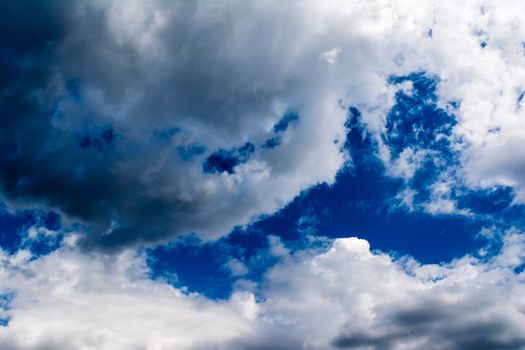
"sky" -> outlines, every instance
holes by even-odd
[[[0,348],[9,350],[116,349],[246,350],[331,349],[386,350],[525,349],[525,2],[519,1],[302,0],[298,1],[24,0],[0,3]]]

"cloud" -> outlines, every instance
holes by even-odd
[[[59,211],[63,216],[89,224],[93,229],[83,244],[111,249],[138,243],[154,243],[192,232],[212,240],[262,215],[274,213],[302,191],[318,183],[331,183],[348,158],[344,145],[346,108],[357,105],[367,126],[381,144],[380,155],[407,152],[393,147],[395,121],[384,119],[394,102],[395,87],[387,83],[389,77],[424,71],[441,78],[433,103],[439,106],[458,100],[457,119],[449,139],[463,141],[450,147],[460,150],[461,169],[457,176],[476,188],[503,184],[515,187],[520,202],[523,184],[519,149],[522,126],[521,91],[524,29],[518,16],[521,4],[482,7],[476,2],[407,5],[406,1],[342,1],[287,3],[230,2],[210,4],[206,2],[82,1],[71,4],[39,1],[2,6],[2,32],[12,34],[2,37],[1,88],[2,106],[0,184],[4,199],[14,207],[37,206]],[[420,159],[417,153],[394,166],[406,176]],[[386,131],[391,141],[380,141]],[[448,199],[438,194],[434,202]]]
[[[72,235],[59,249],[44,257],[33,259],[26,250],[13,255],[1,254],[0,281],[7,305],[0,315],[9,321],[0,330],[0,346],[4,349],[63,349],[80,348],[115,349],[269,349],[327,349],[331,348],[372,349],[479,349],[483,348],[518,349],[525,347],[524,327],[524,275],[515,271],[524,261],[523,249],[525,241],[521,232],[512,229],[504,235],[504,244],[500,253],[488,261],[466,256],[442,265],[423,265],[408,257],[395,259],[383,253],[371,251],[367,241],[355,238],[336,239],[326,252],[313,249],[283,254],[281,262],[269,271],[256,290],[257,296],[239,286],[228,300],[213,300],[172,287],[162,279],[151,280],[145,262],[145,256],[132,250],[110,255],[98,252],[85,252],[74,246]]]
[[[499,348],[520,349],[525,345],[523,333],[524,305],[520,296],[523,291],[523,275],[516,275],[511,269],[524,261],[502,258],[523,245],[522,233],[509,232],[505,238],[506,244],[499,257],[485,262],[467,256],[444,265],[421,265],[410,259],[394,260],[385,254],[371,252],[366,241],[353,238],[336,240],[328,252],[312,256],[302,256],[279,265],[270,272],[265,283],[265,302],[260,309],[265,311],[253,335],[237,343],[241,349],[290,349],[295,348],[316,349],[339,348],[366,349],[463,349]],[[513,262],[501,264],[501,259]]]
[[[129,250],[118,255],[84,254],[69,246],[65,246],[39,260],[32,260],[27,251],[19,251],[15,256],[2,254],[0,275],[2,290],[14,295],[6,312],[9,316],[8,326],[0,328],[0,348],[5,349],[128,349],[170,348],[187,349],[200,342],[222,343],[246,330],[256,304],[251,295],[235,294],[228,303],[213,302],[197,295],[188,295],[161,281],[150,280],[142,257]]]
[[[40,206],[57,210],[72,220],[79,220],[93,227],[86,244],[111,248],[137,242],[148,243],[195,231],[207,240],[223,235],[236,225],[245,224],[259,215],[274,212],[303,190],[319,182],[333,182],[335,175],[345,160],[345,154],[334,141],[343,141],[345,116],[329,83],[334,77],[325,61],[319,59],[323,34],[310,42],[305,16],[287,17],[298,5],[271,7],[254,3],[228,4],[98,1],[64,5],[37,3],[43,8],[27,28],[17,28],[17,34],[4,39],[2,46],[8,53],[1,66],[5,76],[2,93],[5,118],[2,127],[3,154],[1,184],[5,199],[13,206]],[[2,16],[20,19],[22,9],[33,4],[23,3],[19,7],[7,6]],[[277,132],[282,133],[280,145],[270,150],[261,146]],[[293,129],[279,122],[291,109],[297,113]],[[326,13],[317,19],[321,24],[331,13]],[[305,5],[296,10],[313,14]],[[259,45],[253,45],[253,35],[259,36]],[[13,25],[13,19],[2,25]]]

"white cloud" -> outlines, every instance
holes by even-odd
[[[226,268],[230,271],[233,276],[242,276],[248,273],[248,269],[243,262],[237,259],[233,258],[232,257],[225,265]]]
[[[15,256],[1,255],[0,285],[3,291],[14,293],[14,298],[7,313],[12,317],[8,326],[0,328],[0,348],[5,349],[187,349],[199,343],[221,343],[248,330],[256,306],[252,295],[235,294],[229,302],[213,302],[197,295],[187,295],[161,281],[148,280],[143,258],[128,251],[116,256],[107,256],[99,254],[83,254],[70,247],[65,247],[39,260],[31,260],[21,251]]]
[[[275,268],[267,277],[267,299],[265,307],[273,317],[267,320],[276,333],[282,327],[285,333],[294,334],[296,348],[325,349],[332,347],[367,349],[451,349],[476,348],[484,346],[520,348],[525,345],[523,303],[520,295],[524,292],[523,275],[515,275],[511,268],[523,262],[523,257],[513,260],[509,265],[499,262],[523,245],[523,235],[514,232],[508,234],[506,246],[499,257],[485,263],[468,256],[444,265],[421,265],[410,259],[395,260],[384,254],[370,252],[366,241],[353,238],[337,240],[328,252],[307,258],[293,259]]]
[[[83,253],[71,246],[65,246],[47,256],[34,260],[24,250],[13,256],[1,255],[0,283],[3,291],[14,293],[14,298],[6,312],[11,318],[8,325],[0,328],[0,348],[5,349],[223,349],[326,349],[330,348],[389,349],[456,349],[486,347],[519,349],[525,346],[524,274],[515,274],[512,269],[524,262],[523,249],[524,235],[512,229],[504,237],[505,243],[501,253],[486,262],[467,256],[444,265],[422,265],[410,258],[394,260],[386,254],[371,251],[367,241],[355,238],[337,239],[328,251],[307,250],[284,256],[282,261],[268,273],[258,291],[264,298],[257,302],[252,293],[237,290],[228,301],[212,301],[196,294],[187,294],[166,284],[162,280],[150,281],[143,257],[128,250],[118,255],[106,255],[99,253]]]

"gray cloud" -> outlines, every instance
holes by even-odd
[[[436,105],[453,100],[461,102],[451,140],[463,139],[456,179],[478,188],[502,184],[514,187],[520,201],[522,160],[519,152],[509,152],[520,145],[523,109],[516,109],[516,96],[523,75],[521,46],[523,29],[515,14],[507,14],[507,7],[487,7],[481,16],[477,2],[457,6],[447,1],[436,7],[424,5],[408,6],[401,0],[386,5],[381,2],[277,2],[237,1],[221,2],[110,1],[88,0],[72,3],[36,1],[2,5],[1,65],[0,184],[3,199],[11,206],[37,206],[58,211],[68,219],[87,223],[92,229],[83,242],[86,246],[111,248],[140,243],[154,243],[192,232],[211,240],[229,232],[234,226],[247,224],[259,216],[275,212],[302,191],[320,182],[331,183],[349,156],[340,148],[344,144],[346,109],[350,104],[361,109],[364,123],[379,141],[379,153],[392,174],[407,177],[418,165],[418,154],[409,152],[395,165],[380,137],[385,130],[385,115],[391,106],[395,88],[386,84],[386,77],[424,70],[441,77]],[[221,150],[237,150],[248,143],[254,145],[253,153],[223,173],[202,171],[207,158]],[[455,208],[441,182],[436,184],[428,209],[433,212],[453,212]],[[274,125],[291,110],[299,116],[292,126],[277,134]],[[481,50],[477,34],[481,29],[491,37],[489,45]],[[400,193],[402,202],[410,203],[410,193]],[[264,147],[268,140],[275,140],[275,147]],[[504,35],[504,28],[512,28],[512,35]],[[497,140],[490,130],[501,130]]]
[[[283,22],[286,11],[261,8],[256,3],[208,4],[185,2],[83,2],[67,5],[39,2],[35,5],[41,9],[26,19],[34,4],[6,5],[2,31],[12,35],[3,38],[2,87],[2,155],[0,183],[4,199],[14,206],[43,206],[90,225],[92,230],[84,242],[87,246],[118,247],[136,242],[153,242],[182,234],[195,232],[209,239],[226,233],[236,224],[245,224],[258,215],[275,211],[304,189],[318,182],[331,182],[344,160],[344,153],[332,142],[343,137],[344,110],[332,110],[325,121],[331,130],[304,140],[304,135],[313,134],[314,116],[336,105],[336,99],[313,106],[304,104],[308,88],[304,81],[317,81],[328,67],[317,57],[316,46],[293,48],[290,40],[301,35],[304,19],[299,17]],[[227,172],[203,172],[206,157],[222,149],[238,148],[252,142],[255,154],[234,164]],[[272,127],[292,105],[301,113],[302,125],[287,132],[283,143],[278,149],[264,150],[260,147],[265,139],[273,135]],[[321,155],[330,162],[304,177],[304,172]],[[310,51],[295,57],[290,57],[296,49]],[[189,149],[199,150],[188,156],[180,151]],[[304,65],[310,65],[315,69],[305,75]],[[252,41],[256,34],[261,38],[257,46]],[[21,20],[27,20],[28,26],[19,26]],[[299,151],[308,158],[296,158]]]
[[[522,349],[525,345],[525,339],[506,310],[492,310],[488,312],[480,308],[481,304],[489,307],[495,298],[501,298],[503,295],[493,295],[489,298],[469,295],[470,300],[464,300],[454,303],[445,303],[439,300],[439,296],[409,302],[415,305],[409,308],[403,305],[394,306],[382,315],[381,325],[374,325],[370,329],[340,336],[332,344],[338,348],[350,348],[393,349],[402,348],[404,343],[407,348],[416,347],[411,344],[417,344],[418,348],[451,350],[468,349]]]

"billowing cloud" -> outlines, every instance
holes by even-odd
[[[516,258],[516,250],[523,249],[523,237],[516,232],[507,237],[506,246],[499,257],[484,263],[470,257],[461,258],[448,265],[420,265],[409,259],[393,260],[387,255],[370,252],[368,242],[354,238],[337,240],[328,252],[312,257],[287,262],[275,268],[268,276],[265,307],[273,316],[270,328],[277,333],[294,335],[286,338],[296,342],[288,348],[311,348],[315,349],[338,348],[367,349],[471,349],[491,347],[519,349],[525,346],[522,323],[525,316],[520,295],[523,291],[523,276],[514,274],[512,269],[524,260]],[[248,340],[245,348],[280,348],[278,344],[268,345],[268,329],[264,329],[259,340],[255,336]]]
[[[488,6],[472,0],[458,5],[451,2],[408,4],[402,1],[314,1],[281,3],[238,2],[210,3],[206,2],[118,1],[42,2],[3,4],[2,19],[2,59],[1,64],[2,152],[0,183],[4,198],[12,206],[41,206],[92,226],[87,245],[118,247],[135,242],[154,242],[193,232],[211,240],[261,215],[274,212],[308,187],[321,182],[332,183],[348,157],[343,147],[348,106],[358,106],[366,125],[377,137],[382,157],[389,164],[397,152],[380,140],[385,131],[391,132],[386,118],[397,88],[388,83],[390,77],[421,71],[441,78],[434,103],[445,106],[448,101],[458,102],[452,139],[464,166],[456,174],[473,186],[513,185],[522,200],[520,154],[512,151],[519,145],[522,113],[523,43],[524,31],[518,8],[524,5]],[[424,150],[408,144],[400,153],[408,169],[413,169]],[[452,206],[436,189],[432,201]],[[298,117],[291,123],[280,124],[289,115]]]
[[[473,0],[414,3],[402,0],[254,1],[205,2],[201,1],[80,0],[75,2],[51,1],[20,1],[0,5],[0,198],[10,209],[26,208],[52,212],[56,225],[27,220],[16,226],[17,243],[0,250],[0,348],[5,349],[320,349],[525,349],[524,228],[509,229],[515,218],[498,227],[504,216],[490,218],[495,227],[481,232],[492,243],[483,251],[438,265],[422,264],[410,257],[398,257],[371,250],[368,242],[355,238],[336,239],[326,251],[311,242],[328,240],[308,236],[303,250],[284,245],[278,236],[269,235],[250,259],[228,254],[219,267],[235,281],[235,290],[227,300],[213,300],[172,284],[177,275],[162,277],[148,268],[147,257],[136,245],[154,245],[192,232],[205,242],[225,235],[237,226],[276,212],[300,193],[319,183],[333,184],[338,173],[361,165],[356,153],[381,162],[381,174],[400,180],[396,198],[380,198],[384,203],[434,214],[489,215],[525,201],[525,159],[520,148],[524,140],[525,50],[524,2],[515,0],[502,5]],[[305,210],[296,225],[302,235],[316,235],[322,214]],[[267,271],[252,281],[254,266]],[[361,210],[374,210],[375,203],[364,203]]]
[[[516,270],[525,262],[523,234],[512,229],[504,237],[504,246],[499,254],[486,261],[468,256],[440,265],[423,265],[408,257],[395,259],[381,252],[373,252],[366,241],[356,238],[336,239],[328,251],[307,250],[281,256],[283,260],[267,273],[257,292],[258,298],[240,287],[228,300],[216,301],[172,287],[163,280],[150,280],[143,256],[128,250],[116,255],[79,251],[71,242],[49,255],[35,260],[25,250],[10,256],[2,254],[0,277],[2,293],[7,301],[0,317],[8,322],[0,330],[0,346],[4,349],[171,349],[338,349],[479,349],[483,348],[522,349],[525,345],[525,330],[524,275]]]
[[[137,241],[147,242],[194,231],[204,238],[213,238],[226,233],[236,224],[244,224],[257,215],[273,212],[312,184],[325,181],[332,182],[346,156],[339,146],[344,135],[345,112],[338,105],[338,97],[328,83],[334,76],[329,64],[320,58],[322,35],[310,42],[306,17],[286,18],[292,9],[245,3],[210,4],[152,2],[99,2],[85,1],[65,6],[37,3],[45,10],[36,12],[30,26],[17,28],[16,34],[4,39],[2,103],[3,113],[2,139],[3,147],[1,183],[4,195],[11,205],[39,205],[57,210],[73,219],[79,219],[93,227],[89,243],[105,246],[118,246]],[[21,12],[30,13],[31,3],[7,7],[2,16],[12,18],[2,26],[15,26]],[[291,111],[298,115],[298,121],[286,129],[273,126]],[[261,146],[279,133],[279,148],[267,149]]]
[[[215,302],[197,295],[187,295],[183,291],[175,289],[164,282],[150,280],[142,257],[131,251],[124,252],[119,255],[83,254],[67,245],[39,260],[32,260],[27,251],[20,251],[15,255],[9,256],[2,253],[0,275],[2,296],[9,296],[9,301],[0,316],[8,325],[0,328],[0,348],[5,349],[156,349],[169,348],[188,349],[201,342],[221,343],[241,334],[249,328],[249,320],[253,319],[256,306],[252,294],[235,294],[229,302]]]

